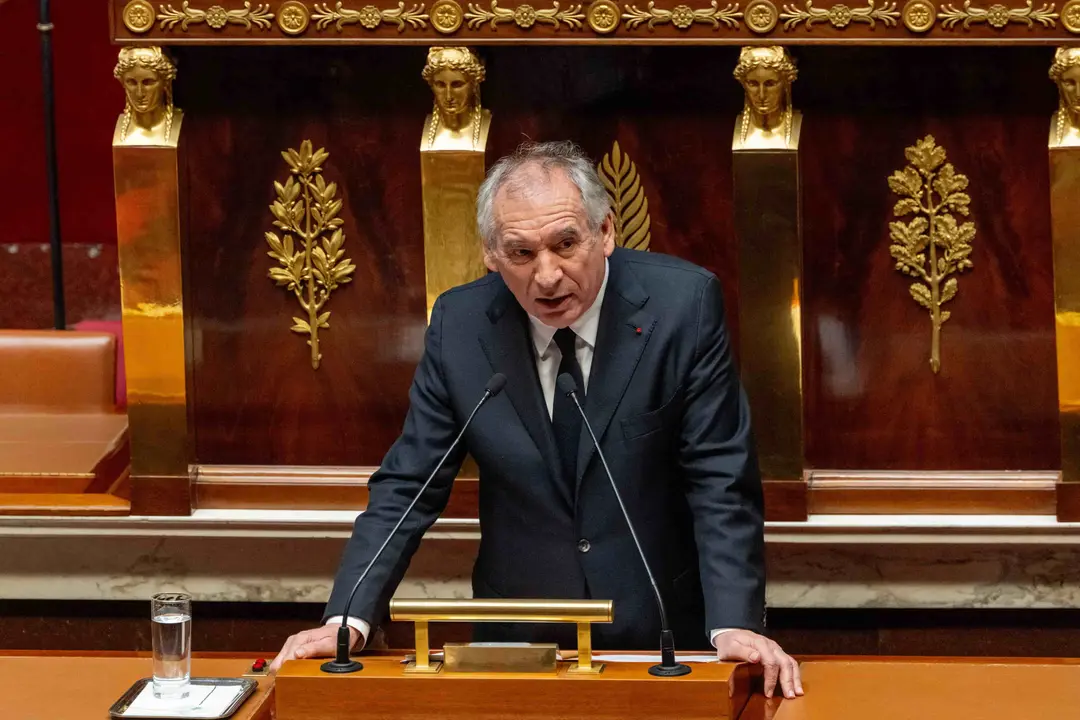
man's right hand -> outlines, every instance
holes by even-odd
[[[331,624],[300,632],[289,637],[282,648],[269,667],[269,673],[275,674],[283,663],[290,660],[323,657],[332,657],[336,655],[337,643],[337,635],[340,624]],[[350,639],[350,648],[354,648],[362,636],[358,630],[349,625]]]

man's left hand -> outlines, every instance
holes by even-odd
[[[763,636],[747,630],[730,630],[716,635],[715,642],[719,661],[742,661],[762,664],[764,668],[764,692],[767,697],[772,697],[778,680],[785,698],[791,699],[804,694],[801,682],[800,670],[797,662],[783,651],[777,643]]]

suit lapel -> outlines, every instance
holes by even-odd
[[[653,330],[657,318],[642,309],[649,297],[626,265],[622,252],[617,250],[611,257],[609,264],[610,276],[602,307],[584,409],[598,441],[602,441],[617,407],[624,395]],[[583,427],[579,445],[577,469],[577,484],[578,488],[595,451],[587,428]]]
[[[505,285],[501,285],[497,296],[488,309],[488,316],[491,321],[488,332],[481,334],[480,343],[494,371],[503,373],[507,378],[505,390],[516,412],[545,461],[551,484],[558,489],[567,505],[571,505],[573,499],[566,495],[562,482],[554,482],[561,472],[558,466],[554,436],[536,370],[536,364],[529,334],[527,316]]]

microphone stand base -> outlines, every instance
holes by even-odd
[[[650,667],[648,671],[650,675],[661,677],[676,677],[686,675],[691,673],[691,669],[687,664],[677,663],[673,665],[656,664]]]
[[[324,662],[319,668],[324,672],[334,674],[344,674],[356,672],[363,669],[363,665],[359,662],[355,661],[340,662],[336,660]]]

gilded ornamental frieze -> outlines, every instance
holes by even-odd
[[[339,0],[332,2],[224,0],[184,0],[179,5],[146,0],[115,0],[114,40],[167,37],[174,41],[213,43],[256,34],[283,43],[323,39],[384,42],[396,36],[411,40],[452,36],[464,40],[509,37],[526,42],[554,43],[587,35],[647,43],[679,38],[738,43],[768,35],[780,42],[860,43],[882,39],[915,41],[932,38],[938,42],[963,42],[973,38],[1069,40],[1080,33],[1080,0],[1069,0],[1065,3],[1012,0],[1005,2],[918,0],[863,0],[862,4],[811,0],[684,0],[596,0],[581,2],[550,0],[511,3],[506,0],[437,0],[433,1]]]

